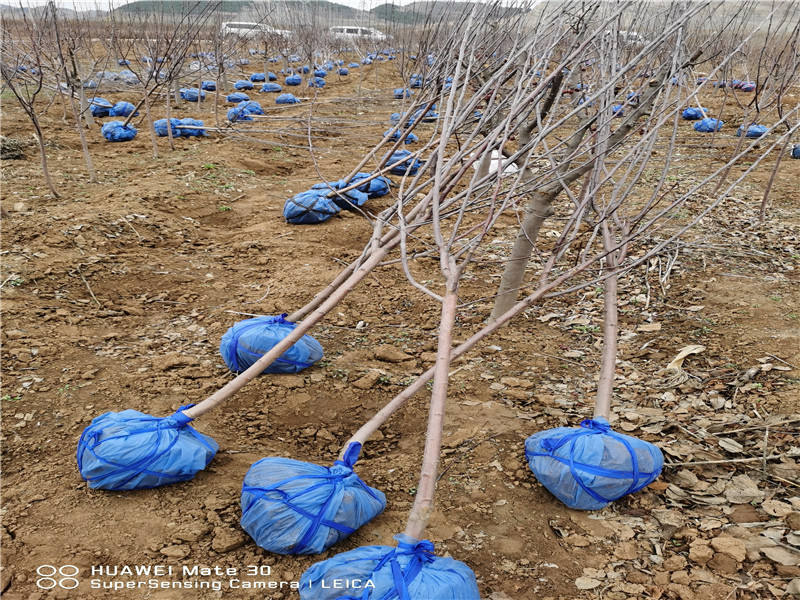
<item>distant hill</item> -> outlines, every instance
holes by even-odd
[[[0,13],[7,17],[13,17],[20,18],[24,13],[36,15],[42,14],[46,10],[46,6],[37,6],[20,8],[18,5],[16,6],[4,4],[0,4]],[[72,17],[77,14],[75,10],[63,7],[58,7],[59,14],[60,14],[66,17]]]
[[[328,15],[338,18],[353,18],[362,12],[348,6],[325,0],[274,0],[268,4],[264,2],[249,0],[222,0],[217,10],[222,13],[237,15],[256,14],[266,14],[267,10],[271,10],[277,14],[288,14],[298,11],[314,11],[320,14]],[[196,0],[135,0],[116,9],[120,13],[153,13],[184,14],[197,5]]]
[[[440,21],[453,21],[461,19],[473,8],[475,3],[469,2],[454,2],[446,0],[424,1],[414,2],[405,6],[400,6],[393,4],[383,4],[372,9],[370,13],[374,16],[396,24],[409,24],[420,23],[430,18]],[[511,17],[526,11],[515,7],[502,8],[502,15],[498,13],[498,17]]]
[[[181,0],[135,0],[116,9],[116,12],[125,13],[153,13],[184,14],[196,7],[198,3],[197,1]],[[218,11],[222,12],[236,14],[248,9],[252,8],[253,2],[249,0],[223,0],[220,4]]]

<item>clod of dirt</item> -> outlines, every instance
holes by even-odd
[[[370,389],[376,385],[381,378],[381,374],[376,371],[369,371],[363,376],[354,382],[353,386],[359,389],[366,390]]]
[[[400,350],[394,346],[389,344],[384,344],[377,347],[374,352],[375,358],[385,362],[398,363],[413,359],[413,357]]]
[[[221,527],[214,528],[214,538],[212,542],[212,549],[217,552],[224,553],[237,549],[246,543],[247,537],[241,532],[237,530]]]
[[[163,555],[171,558],[182,559],[189,555],[190,551],[189,546],[185,545],[172,545],[164,547],[159,551]]]
[[[715,552],[728,556],[738,562],[743,562],[746,558],[746,549],[744,541],[731,537],[721,536],[711,540],[711,545]]]

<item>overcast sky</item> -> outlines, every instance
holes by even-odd
[[[77,10],[89,10],[94,9],[107,10],[112,6],[116,8],[127,3],[125,0],[56,0],[56,5]],[[368,10],[376,6],[387,3],[399,5],[404,5],[412,2],[415,0],[331,0],[337,3],[364,10]],[[46,0],[23,0],[23,5],[36,6],[46,4]],[[0,3],[15,6],[19,6],[19,0],[0,0]]]

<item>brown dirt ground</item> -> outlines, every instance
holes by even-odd
[[[245,313],[276,314],[301,306],[359,252],[371,232],[367,222],[348,212],[316,227],[289,226],[280,216],[284,199],[320,179],[303,141],[305,130],[279,147],[216,134],[208,138],[177,140],[174,153],[159,139],[161,157],[154,161],[145,127],[131,144],[110,144],[96,130],[87,133],[99,183],[88,185],[77,132],[63,123],[57,101],[44,118],[52,174],[63,198],[51,199],[43,184],[35,146],[27,146],[27,159],[3,162],[3,370],[3,590],[8,598],[296,598],[296,592],[238,589],[202,590],[111,591],[89,587],[92,565],[271,566],[272,576],[240,579],[293,581],[319,557],[275,556],[260,549],[238,529],[240,484],[250,464],[267,455],[285,456],[329,465],[347,436],[429,362],[436,337],[437,306],[409,286],[395,266],[376,270],[315,333],[327,352],[322,363],[298,375],[259,377],[219,410],[198,420],[196,428],[218,440],[221,450],[208,469],[189,482],[158,489],[124,493],[88,490],[75,467],[75,445],[82,428],[103,411],[131,408],[159,416],[207,396],[232,378],[217,353],[220,336]],[[689,541],[741,523],[768,520],[760,506],[704,504],[670,496],[667,486],[680,469],[670,466],[651,488],[594,514],[567,510],[537,483],[524,462],[523,440],[534,431],[580,421],[589,415],[599,350],[599,298],[593,292],[535,307],[467,357],[453,376],[437,509],[427,534],[439,551],[464,561],[476,572],[483,598],[771,598],[800,568],[752,559],[685,566]],[[800,412],[798,370],[761,372],[750,386],[727,387],[730,378],[768,358],[771,365],[800,365],[798,275],[800,268],[797,192],[800,161],[786,160],[773,192],[768,224],[750,228],[772,160],[765,162],[723,213],[707,221],[704,242],[683,247],[662,295],[658,271],[668,257],[623,280],[623,331],[620,406],[660,411],[661,429],[632,431],[642,438],[671,445],[702,417],[721,425]],[[365,544],[391,543],[411,506],[424,435],[424,398],[417,398],[366,447],[357,472],[388,495],[387,511],[324,557]],[[377,80],[371,66],[323,89],[316,111],[330,120],[330,137],[318,140],[318,168],[330,180],[346,174],[387,127],[386,115],[400,108],[387,94],[399,79]],[[750,473],[770,498],[787,500],[798,494],[796,459],[784,458],[784,483],[746,463],[690,468],[701,480]],[[702,343],[708,350],[685,363],[700,384],[666,394],[654,384],[657,374],[684,345]],[[37,567],[48,564],[80,567],[79,589],[44,592],[37,588]],[[706,168],[718,150],[696,146],[687,123],[681,158],[687,170]],[[4,98],[3,135],[29,139],[29,128],[14,102]],[[479,328],[489,303],[466,306],[459,314],[458,339]],[[489,296],[498,280],[489,266],[465,283],[465,294]],[[401,363],[380,362],[372,352],[379,344],[393,344],[413,358]],[[692,520],[665,533],[653,510],[674,509]],[[515,218],[508,216],[492,250],[502,256],[513,240]],[[716,389],[728,403],[719,410],[685,405],[684,398],[708,398]],[[280,111],[255,92],[272,116],[307,115],[308,105]],[[775,445],[797,439],[795,424],[775,428]],[[378,369],[382,377],[366,390],[352,386],[366,371]],[[184,106],[175,112],[211,121],[212,108]],[[574,584],[582,576],[602,583],[583,592]],[[662,323],[660,332],[636,332],[648,320]],[[345,130],[335,119],[352,120],[355,112],[363,122]],[[570,348],[587,352],[583,361],[563,358]],[[587,316],[589,325],[569,325],[570,316]],[[131,99],[123,92],[102,94],[112,101]],[[285,119],[275,121],[289,133],[295,123]],[[719,527],[699,528],[708,519],[718,519]]]

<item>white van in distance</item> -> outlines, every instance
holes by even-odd
[[[373,28],[353,26],[335,26],[330,28],[330,32],[334,37],[346,39],[358,39],[356,38],[375,41],[384,41],[387,39],[387,35]]]
[[[286,30],[279,30],[271,27],[265,24],[241,22],[227,22],[222,24],[221,33],[222,36],[236,36],[246,38],[254,38],[270,36],[280,36],[287,37],[291,35],[291,32]]]

